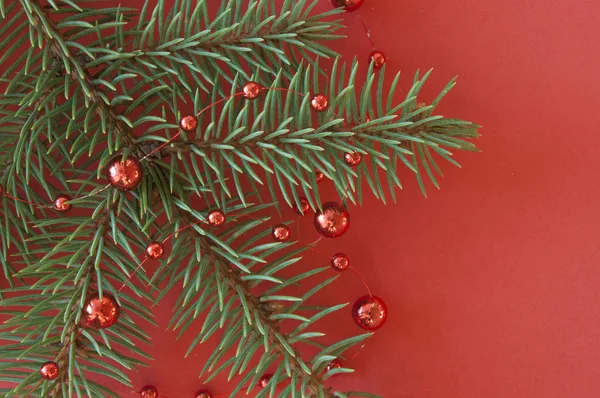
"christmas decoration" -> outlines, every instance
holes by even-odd
[[[257,99],[259,95],[261,90],[261,86],[258,83],[254,82],[247,82],[243,87],[243,95],[245,99],[252,100]]]
[[[154,386],[148,385],[144,386],[140,392],[140,398],[158,398],[159,396],[158,391]]]
[[[207,219],[210,226],[215,227],[219,227],[223,225],[226,221],[226,217],[224,213],[220,210],[213,210],[208,213]]]
[[[314,224],[317,231],[326,238],[335,238],[341,236],[349,229],[350,223],[350,215],[347,209],[343,206],[335,202],[327,202],[322,207],[322,211],[316,211],[314,218]]]
[[[295,212],[301,215],[307,214],[310,209],[310,205],[308,200],[305,198],[300,198],[300,206],[294,204],[294,208]]]
[[[339,272],[342,272],[346,270],[350,265],[350,261],[347,255],[342,253],[337,253],[339,254],[334,255],[331,260],[331,267],[335,270]]]
[[[146,254],[150,259],[157,260],[161,258],[164,254],[164,246],[162,243],[158,242],[152,242],[147,246],[146,250]]]
[[[153,347],[169,343],[160,339],[150,342],[147,331],[158,304],[176,303],[169,326],[189,342],[188,352],[192,357],[202,342],[212,354],[194,365],[212,380],[229,380],[234,395],[243,395],[269,367],[277,377],[266,375],[260,382],[292,396],[373,396],[331,387],[321,375],[305,370],[323,361],[293,330],[301,320],[306,333],[319,335],[319,322],[304,322],[320,313],[329,318],[345,316],[323,301],[328,289],[329,270],[316,264],[301,264],[303,248],[315,249],[320,239],[297,235],[292,243],[288,218],[274,227],[262,221],[301,197],[296,209],[305,213],[327,193],[340,192],[314,216],[314,225],[324,237],[341,237],[349,228],[349,211],[338,202],[396,189],[396,170],[388,161],[411,170],[423,191],[441,168],[432,159],[455,163],[451,153],[474,149],[478,126],[462,120],[440,117],[434,110],[442,95],[424,110],[418,95],[429,74],[413,76],[409,85],[392,83],[383,67],[375,76],[367,63],[369,54],[357,48],[356,62],[343,61],[325,44],[340,35],[330,7],[318,7],[314,1],[216,1],[208,6],[201,2],[147,0],[144,5],[106,6],[102,2],[22,1],[0,1],[2,32],[0,66],[4,131],[0,149],[0,184],[4,189],[0,217],[8,227],[0,229],[0,239],[6,251],[0,273],[4,281],[0,304],[0,345],[8,345],[0,359],[0,390],[9,397],[100,397],[132,384],[129,376],[142,370],[140,358],[151,358]],[[369,294],[355,309],[358,324],[371,330],[382,325],[387,315],[384,303]],[[324,353],[336,356],[364,343],[370,333],[354,333],[320,342]],[[50,385],[38,376],[39,358],[54,358],[61,371],[42,370],[54,378]],[[376,160],[369,167],[349,168],[345,153]],[[342,253],[326,258],[337,271],[354,270]],[[334,0],[333,5],[351,12],[361,7],[362,0]],[[145,376],[175,377],[158,361]],[[165,241],[170,240],[168,262],[141,267],[148,260],[165,259]],[[139,394],[144,398],[158,398],[157,389],[148,385]],[[148,236],[167,237],[163,242],[148,242]],[[281,211],[276,217],[298,218],[290,212]],[[68,214],[69,198],[79,209]],[[49,193],[61,192],[59,198],[46,199]],[[370,111],[371,124],[360,123]],[[179,113],[193,106],[195,114]]]
[[[112,160],[107,167],[107,177],[110,183],[114,188],[125,191],[129,191],[138,187],[141,182],[143,174],[143,170],[139,161],[135,158],[130,156],[124,161],[119,157]]]
[[[273,374],[266,374],[262,376],[259,381],[258,384],[259,387],[264,388],[268,385],[273,376]]]
[[[322,112],[328,109],[329,105],[329,101],[327,97],[325,95],[321,94],[317,94],[312,97],[311,102],[311,107],[317,112]]]
[[[335,358],[337,359],[333,359],[327,366],[325,371],[328,372],[331,370],[336,369],[344,367],[343,366],[342,362],[339,359]]]
[[[343,7],[347,12],[351,12],[357,10],[363,4],[364,0],[331,0],[332,5],[337,8],[339,7]]]
[[[197,392],[196,393],[194,398],[213,398],[213,396],[211,392],[207,390],[201,390]]]
[[[352,309],[352,315],[356,324],[365,330],[372,331],[376,330],[383,326],[383,325],[387,319],[387,308],[383,300],[375,296],[363,296],[356,300]]]
[[[108,328],[117,322],[120,314],[120,307],[114,298],[110,295],[104,294],[102,298],[97,295],[92,297],[85,303],[83,317],[82,317],[84,328],[89,326],[100,329]]]
[[[383,52],[379,51],[375,51],[373,52],[372,52],[369,58],[371,62],[373,62],[374,69],[375,68],[380,69],[384,64],[386,62],[386,58]]]
[[[198,125],[198,120],[196,116],[192,115],[188,115],[183,117],[180,119],[180,124],[179,124],[181,129],[186,132],[190,132],[195,131]]]
[[[315,176],[317,183],[318,183],[324,180],[325,178],[325,176],[321,171],[317,170],[315,172]]]
[[[55,199],[54,204],[54,209],[61,212],[65,212],[69,211],[72,207],[71,203],[67,203],[67,202],[72,199],[68,196],[66,195],[60,195]]]
[[[291,232],[288,226],[284,224],[278,224],[272,228],[272,236],[276,241],[283,242],[288,240],[291,234]]]
[[[59,368],[56,362],[50,361],[48,361],[43,364],[40,369],[40,373],[42,378],[48,380],[52,380],[56,379],[59,375]]]
[[[346,164],[352,167],[358,166],[361,163],[362,159],[362,155],[358,152],[353,152],[351,153],[346,153],[344,156],[344,160]]]

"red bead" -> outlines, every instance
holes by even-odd
[[[350,223],[350,214],[346,208],[335,202],[328,202],[323,205],[323,210],[315,212],[314,221],[315,227],[320,234],[328,238],[335,238],[341,236],[349,229]]]
[[[340,253],[338,253],[333,256],[331,260],[331,267],[335,270],[339,272],[343,272],[344,271],[350,266],[350,262],[349,258],[346,254]]]
[[[373,331],[378,329],[383,326],[383,325],[387,319],[387,308],[383,300],[375,296],[363,296],[356,301],[352,309],[352,316],[357,325],[368,331]]]
[[[153,386],[149,385],[145,386],[144,386],[140,392],[140,398],[157,398],[159,397],[157,389]]]
[[[288,226],[284,224],[280,224],[273,227],[272,232],[272,236],[276,241],[283,242],[288,240],[291,234],[291,232]]]
[[[262,376],[259,381],[258,384],[259,387],[264,388],[269,384],[269,382],[273,376],[273,374],[266,374]]]
[[[364,0],[331,0],[332,5],[336,8],[340,7],[344,7],[345,11],[350,12],[357,10],[362,4],[363,4]]]
[[[321,94],[317,94],[312,97],[311,102],[311,106],[314,110],[318,112],[322,112],[328,109],[329,105],[329,101],[327,97],[325,95]]]
[[[207,217],[209,225],[213,227],[218,227],[222,226],[225,222],[226,221],[226,217],[224,213],[220,210],[213,210],[209,212]]]
[[[369,60],[373,62],[374,68],[379,69],[385,64],[386,60],[386,58],[383,52],[379,51],[376,51],[372,52],[369,58]]]
[[[164,254],[164,246],[162,243],[154,241],[149,244],[146,249],[146,254],[150,259],[157,260],[161,258]]]
[[[335,369],[342,368],[343,366],[342,362],[338,359],[334,359],[328,364],[326,368],[326,372],[328,372],[333,369]]]
[[[310,209],[310,205],[308,200],[305,198],[300,198],[299,203],[300,201],[300,206],[294,204],[294,211],[300,215],[303,215],[308,213]]]
[[[213,398],[213,396],[211,392],[207,390],[201,390],[197,392],[196,393],[195,398]]]
[[[91,298],[85,303],[82,320],[84,327],[91,326],[100,329],[108,328],[118,321],[120,313],[120,307],[114,298],[110,295],[104,294],[102,298],[95,296]]]
[[[324,180],[325,177],[324,173],[319,170],[315,170],[315,176],[317,183],[318,183]]]
[[[186,115],[180,119],[180,124],[179,124],[181,129],[186,132],[191,132],[197,129],[198,124],[198,120],[196,116],[194,115]]]
[[[251,100],[257,99],[259,95],[262,88],[260,84],[252,81],[250,81],[243,86],[243,95],[246,99]]]
[[[107,168],[107,177],[110,183],[114,188],[125,191],[129,191],[138,187],[141,182],[143,174],[143,170],[139,161],[135,158],[130,156],[123,162],[120,157],[113,159],[109,164]]]
[[[59,374],[59,368],[56,362],[52,361],[48,361],[43,364],[40,369],[40,373],[42,378],[48,380],[53,380],[57,378]]]
[[[351,153],[345,153],[344,158],[345,163],[350,166],[353,167],[357,166],[361,163],[362,159],[362,155],[358,152],[353,152]]]
[[[54,209],[61,212],[65,212],[69,211],[72,207],[72,206],[68,201],[72,199],[69,196],[65,195],[60,195],[55,199],[54,204]]]

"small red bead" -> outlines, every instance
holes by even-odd
[[[358,152],[354,152],[352,153],[346,153],[344,156],[344,160],[346,164],[353,167],[357,166],[361,163],[362,159],[362,155]]]
[[[262,376],[259,381],[258,384],[259,387],[264,388],[269,384],[269,382],[273,376],[272,374],[266,374]]]
[[[347,232],[350,226],[350,214],[347,208],[339,203],[335,202],[330,202],[323,204],[322,211],[316,211],[313,219],[316,230],[322,235],[327,238],[336,238],[341,236]]]
[[[213,398],[213,396],[211,392],[207,390],[201,390],[197,392],[196,393],[195,398]]]
[[[385,302],[380,298],[376,296],[363,296],[356,300],[352,309],[352,316],[356,324],[360,327],[368,331],[373,331],[378,329],[383,326],[387,319],[388,311]]]
[[[164,254],[164,246],[162,243],[154,241],[149,244],[146,249],[146,254],[150,259],[157,260],[161,258]]]
[[[124,162],[119,155],[109,163],[106,171],[107,177],[110,183],[114,188],[125,191],[129,191],[138,187],[142,181],[143,173],[143,169],[138,159],[130,155]]]
[[[344,7],[345,11],[350,12],[357,10],[363,4],[364,0],[331,0],[332,5],[336,8],[340,7]]]
[[[350,265],[350,261],[349,257],[345,254],[341,253],[338,253],[333,256],[331,260],[331,267],[335,270],[339,272],[342,272],[346,270]]]
[[[326,372],[328,372],[333,369],[335,369],[342,368],[343,366],[342,362],[338,359],[334,359],[328,364],[326,368]]]
[[[159,397],[157,389],[153,386],[149,385],[145,386],[144,386],[140,392],[140,398],[157,398]]]
[[[54,204],[54,209],[61,212],[65,212],[69,211],[72,207],[72,205],[67,202],[71,199],[69,196],[65,195],[60,195],[55,199]]]
[[[120,307],[113,296],[105,293],[101,299],[97,294],[89,298],[84,305],[83,316],[82,314],[81,322],[84,327],[91,327],[99,329],[103,329],[108,328],[117,322],[121,311]]]
[[[315,170],[315,176],[317,183],[318,183],[324,180],[325,178],[325,177],[324,173],[319,170]]]
[[[386,58],[383,52],[377,51],[372,52],[369,59],[373,62],[374,68],[379,69],[385,64],[386,60]]]
[[[246,99],[251,100],[257,99],[259,95],[262,88],[260,84],[252,81],[247,83],[243,86],[243,95]]]
[[[183,131],[188,132],[190,132],[195,131],[198,125],[198,120],[196,116],[194,115],[189,115],[182,117],[180,121],[180,127]]]
[[[218,227],[222,226],[225,222],[226,221],[226,217],[224,213],[220,210],[213,210],[209,212],[207,217],[209,225],[213,227]]]
[[[48,380],[53,380],[57,378],[59,374],[59,368],[56,362],[52,361],[48,361],[43,364],[40,369],[40,373],[42,378]]]
[[[299,203],[300,201],[300,206],[296,205],[294,205],[294,211],[300,215],[304,215],[308,213],[310,209],[310,206],[309,201],[305,198],[300,198]]]
[[[288,240],[291,234],[291,232],[288,226],[284,224],[280,224],[273,227],[272,232],[272,236],[276,241],[283,242]]]
[[[329,101],[327,97],[325,95],[321,94],[317,94],[312,97],[311,102],[311,107],[317,112],[322,112],[328,109],[329,105]]]

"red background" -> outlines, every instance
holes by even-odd
[[[357,16],[371,29],[373,41],[389,57],[388,69],[404,71],[404,88],[416,69],[436,68],[423,97],[430,100],[454,74],[460,75],[459,83],[440,108],[441,114],[471,120],[483,125],[482,154],[458,154],[462,170],[445,164],[441,192],[430,186],[428,198],[424,198],[407,172],[403,173],[405,188],[396,204],[385,205],[368,194],[363,207],[351,207],[353,226],[345,237],[319,245],[323,251],[347,251],[376,294],[388,301],[390,321],[370,340],[361,354],[347,365],[356,368],[356,373],[337,377],[331,382],[344,390],[360,389],[390,397],[496,398],[501,397],[600,397],[599,294],[598,250],[600,209],[597,204],[600,161],[598,154],[600,113],[596,108],[600,88],[598,71],[600,4],[591,0],[515,0],[493,1],[471,0],[367,0],[359,11],[344,16],[349,38],[334,45],[349,60],[354,56],[364,60],[372,49]],[[156,309],[161,327],[151,330],[156,346],[150,350],[158,361],[132,376],[136,389],[147,383],[157,386],[161,394],[171,398],[190,397],[201,385],[196,376],[211,347],[199,347],[189,359],[182,359],[190,338],[174,343],[174,332],[164,332],[175,297],[170,296]],[[326,292],[337,301],[352,301],[365,290],[352,274],[345,274]],[[340,314],[334,326],[326,324],[332,337],[341,338],[359,332],[345,312]],[[308,242],[316,237],[309,218],[301,220],[303,235]],[[207,385],[215,393],[227,392],[232,388],[222,381]],[[134,396],[128,389],[114,387],[125,396]],[[329,9],[329,1],[322,0],[318,9]],[[324,259],[312,255],[315,266]]]

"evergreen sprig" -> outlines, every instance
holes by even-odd
[[[435,174],[442,174],[433,154],[459,167],[453,157],[453,150],[477,150],[469,139],[478,137],[478,125],[462,120],[445,118],[434,114],[435,108],[455,84],[454,78],[430,105],[418,102],[418,94],[432,71],[427,72],[421,79],[418,72],[405,99],[395,103],[397,85],[401,75],[397,73],[389,89],[385,84],[385,66],[379,73],[377,84],[373,84],[376,76],[371,65],[366,74],[366,83],[360,92],[355,88],[359,65],[355,60],[349,68],[349,74],[345,75],[346,65],[340,65],[336,58],[329,80],[319,86],[319,70],[301,64],[291,80],[285,85],[281,73],[266,91],[263,100],[255,102],[241,100],[234,95],[241,89],[240,77],[236,78],[231,89],[230,97],[219,111],[208,114],[205,128],[198,130],[194,136],[175,141],[163,150],[165,156],[172,152],[182,159],[187,173],[194,171],[196,185],[206,187],[207,174],[218,180],[221,188],[227,197],[237,196],[245,203],[242,174],[251,177],[250,182],[262,185],[266,182],[273,197],[281,193],[288,206],[299,205],[300,197],[307,197],[314,210],[321,202],[314,170],[319,170],[333,181],[341,197],[348,196],[353,202],[362,199],[362,189],[365,182],[376,197],[386,200],[380,173],[385,173],[388,191],[395,201],[395,187],[402,187],[397,171],[398,162],[414,173],[425,194],[424,175],[439,188]],[[317,115],[310,107],[311,94],[327,93],[331,102],[329,109]],[[344,154],[358,152],[367,158],[355,169],[344,163]],[[215,86],[213,95],[206,102],[213,101],[221,87]],[[216,203],[220,195],[211,188]],[[230,173],[233,179],[229,183],[225,180]],[[262,169],[262,179],[256,169]],[[158,137],[148,137],[144,139],[161,139]]]
[[[336,279],[326,276],[327,267],[302,272],[298,267],[304,247],[295,242],[269,242],[270,222],[263,214],[280,204],[262,202],[265,182],[272,200],[281,195],[288,205],[299,205],[300,196],[306,196],[314,210],[321,205],[315,170],[323,172],[335,184],[340,196],[361,202],[365,182],[376,197],[386,200],[383,178],[394,201],[398,163],[415,173],[423,192],[425,177],[438,187],[436,174],[442,174],[433,155],[456,165],[451,150],[476,150],[469,140],[478,136],[476,124],[435,115],[435,108],[455,83],[453,79],[430,105],[422,104],[416,99],[430,73],[416,76],[405,98],[397,101],[398,73],[389,88],[385,82],[385,68],[375,74],[371,65],[359,90],[358,63],[347,65],[336,59],[328,75],[320,66],[319,59],[337,56],[321,42],[339,37],[338,10],[315,14],[316,0],[285,0],[279,8],[271,0],[227,0],[212,11],[205,0],[177,0],[167,9],[163,0],[147,1],[140,11],[115,5],[96,9],[87,1],[0,0],[1,85],[0,110],[0,183],[3,190],[0,263],[10,286],[1,292],[0,308],[7,320],[0,328],[0,380],[16,387],[1,390],[6,397],[31,393],[37,396],[118,396],[94,380],[100,374],[131,386],[124,370],[143,366],[149,356],[138,344],[150,342],[134,313],[154,324],[148,303],[157,303],[173,288],[181,290],[170,326],[181,334],[200,328],[187,353],[220,331],[220,339],[201,371],[209,380],[225,371],[236,383],[231,396],[254,391],[261,375],[274,372],[268,386],[255,393],[260,397],[375,397],[368,393],[334,391],[325,381],[334,374],[353,372],[347,367],[324,372],[329,362],[362,343],[370,333],[324,344],[323,333],[312,330],[318,320],[344,308],[343,304],[313,310],[307,300]],[[101,172],[115,156],[144,158],[144,181],[129,195],[107,186]],[[118,323],[105,331],[81,327],[81,308],[92,294],[112,294],[124,309]],[[147,243],[167,239],[171,249],[153,276],[140,267]],[[223,102],[201,114],[198,131],[184,134],[157,151],[178,132],[177,119],[210,106],[217,101]],[[66,217],[47,206],[60,192],[71,196],[78,213]],[[45,360],[57,360],[61,370],[58,380],[39,384],[39,367]],[[253,102],[239,98],[240,88],[251,79],[266,87],[261,98]],[[209,209],[221,208],[229,220],[221,230],[209,228],[206,219]],[[310,97],[317,92],[329,96],[330,108],[317,116],[310,107]],[[342,162],[346,152],[361,152],[365,160],[355,169]],[[299,296],[288,291],[301,283],[307,290]],[[307,358],[305,346],[317,353]]]
[[[31,393],[32,386],[37,384],[40,375],[31,369],[47,360],[55,360],[63,370],[54,384],[46,382],[40,385],[42,396],[80,396],[85,393],[91,396],[104,396],[108,389],[88,379],[89,374],[102,374],[129,385],[128,379],[120,369],[111,364],[109,360],[128,369],[145,364],[138,358],[130,357],[122,352],[128,351],[147,359],[151,357],[138,347],[139,342],[149,343],[149,337],[126,312],[120,318],[118,324],[106,331],[81,327],[81,309],[93,291],[101,295],[107,291],[112,292],[122,306],[133,309],[151,321],[152,315],[143,302],[127,294],[118,293],[108,279],[125,281],[126,276],[133,272],[135,264],[126,254],[133,256],[128,242],[133,241],[132,236],[125,240],[120,230],[119,239],[112,242],[105,238],[105,233],[114,219],[117,201],[106,209],[89,218],[72,218],[50,219],[40,222],[52,232],[33,236],[28,240],[39,248],[28,253],[40,259],[35,263],[20,269],[19,276],[24,279],[35,278],[35,283],[10,289],[10,293],[17,293],[17,297],[4,299],[0,302],[10,316],[0,331],[0,340],[11,341],[18,337],[18,342],[3,347],[15,362],[5,368],[30,369],[27,373],[18,370],[8,371],[6,375],[19,374],[23,376],[18,386],[5,394],[21,396]],[[133,293],[147,300],[151,300],[151,296],[143,289],[132,286]],[[13,381],[13,377],[7,378],[2,373],[0,381]],[[18,294],[24,290],[33,294]],[[98,205],[101,209],[106,198]],[[53,250],[47,251],[48,243]],[[141,273],[142,282],[147,282]]]
[[[257,393],[256,397],[273,396],[278,387],[283,388],[282,396],[320,396],[324,397],[345,396],[344,393],[334,391],[323,382],[333,374],[353,371],[345,368],[323,372],[329,362],[366,339],[370,334],[355,336],[328,346],[320,346],[322,351],[309,360],[303,359],[298,345],[312,343],[309,339],[324,336],[323,333],[305,331],[316,321],[343,308],[346,304],[326,308],[308,317],[298,314],[301,304],[335,280],[336,276],[327,278],[300,297],[285,294],[285,288],[303,282],[308,284],[311,279],[330,269],[326,267],[300,273],[286,280],[278,275],[301,260],[302,247],[287,253],[297,243],[263,243],[271,232],[267,219],[243,220],[254,212],[262,210],[264,206],[238,206],[229,209],[231,216],[231,227],[216,235],[199,227],[190,230],[197,244],[196,251],[183,271],[172,269],[167,274],[170,287],[181,278],[184,286],[177,303],[177,310],[171,322],[172,327],[180,329],[180,336],[192,325],[197,317],[204,315],[202,327],[188,350],[188,355],[197,344],[205,341],[219,330],[225,330],[215,350],[201,372],[212,372],[207,381],[228,369],[228,381],[237,375],[243,375],[230,395],[233,396],[242,390],[249,393],[255,389],[260,378],[275,365],[275,371],[268,387]],[[284,321],[298,324],[289,334],[282,331]],[[266,285],[262,294],[255,293],[258,285]],[[179,251],[171,256],[186,257],[185,251]],[[196,221],[192,215],[186,215],[187,223]],[[251,365],[253,358],[258,358],[257,365]],[[276,257],[276,261],[268,261],[272,257]]]

